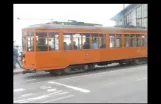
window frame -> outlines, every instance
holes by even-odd
[[[91,48],[91,33],[86,33],[82,33],[81,37],[82,36],[82,50],[90,50]],[[83,40],[84,42],[84,37],[83,36],[86,34],[90,35],[88,36],[90,37],[85,37],[85,39],[89,39],[89,49],[86,49],[84,48],[84,44]]]
[[[147,34],[143,34],[141,35],[141,47],[147,47],[148,45],[148,35]],[[142,39],[144,39],[144,41],[142,41]],[[144,35],[144,38],[142,38],[143,37]]]
[[[124,47],[126,48],[130,48],[131,46],[131,44],[130,41],[131,43],[130,38],[130,34],[124,34]],[[126,38],[128,39],[128,47],[126,47]],[[126,37],[126,36],[127,36],[128,37]]]
[[[38,48],[40,46],[46,46],[46,45],[37,45],[38,44],[37,40],[37,36],[36,38],[36,52],[48,52],[49,50],[48,42],[48,38],[46,37],[39,37],[39,39],[46,39],[47,41],[47,47],[47,51],[39,51]]]
[[[147,12],[148,8],[148,5],[146,4],[141,4],[143,5],[139,5],[136,9],[136,26],[141,27],[147,27],[148,25],[148,10]],[[140,17],[138,17],[138,13],[139,15]],[[146,14],[146,16],[143,15]],[[139,20],[139,25],[138,23]],[[140,11],[139,12],[139,10],[140,10]],[[141,14],[139,14],[139,13],[140,13]],[[146,21],[145,22],[145,20],[146,20]]]
[[[72,33],[72,50],[76,50],[74,51],[78,50],[76,51],[81,50],[82,50],[82,35],[81,33]],[[74,49],[74,39],[79,39],[80,38],[81,39],[80,42],[80,44],[78,42],[79,45],[77,47],[80,45],[80,49]],[[76,37],[73,36],[77,34],[81,35],[79,36],[81,37],[76,36]]]
[[[91,45],[90,49],[98,50],[99,48],[99,33],[91,33],[90,35],[91,39],[91,42],[90,47]],[[93,38],[95,40],[96,38],[97,42],[97,48],[93,48],[92,46],[93,42]],[[94,36],[95,34],[96,36],[97,37]]]
[[[115,39],[114,37],[115,41],[114,39],[115,43],[113,44],[115,44],[115,48],[122,48],[122,36],[121,38],[122,34],[115,34]],[[119,40],[120,38],[120,44],[119,42],[120,46],[118,47],[116,47],[117,45],[116,41],[117,43],[116,39],[117,41],[117,35],[120,35]]]
[[[27,51],[27,32],[26,31],[22,31],[22,51],[25,52]]]
[[[130,34],[130,48],[136,48],[136,34]],[[134,39],[134,43],[133,43],[132,45],[132,40],[133,39]],[[133,45],[134,44],[134,46],[131,46]]]
[[[116,33],[112,34],[114,33],[109,33],[109,48],[123,48],[122,45],[123,40],[122,39],[122,35],[125,35],[121,33]],[[114,46],[112,47],[110,47],[111,40],[110,36],[114,36]],[[116,45],[117,38],[117,35],[120,35],[119,39],[120,39],[119,47],[116,47],[117,43]]]
[[[115,34],[110,33],[109,36],[109,48],[115,48]],[[114,41],[113,47],[110,46],[110,43],[113,43],[111,41],[111,37],[110,37],[111,35]]]
[[[106,44],[107,40],[107,34],[103,33],[99,33],[101,34],[98,34],[98,38],[99,36],[98,41],[99,41],[98,46],[99,46],[98,49],[106,49],[107,47],[107,42]],[[106,40],[104,41],[105,45],[106,46],[101,48],[101,39],[102,39]],[[104,35],[102,38],[101,35]]]
[[[31,31],[27,31],[26,38],[26,52],[35,52],[35,44],[34,46],[35,42],[35,35],[34,37],[35,32]],[[29,51],[29,50],[28,47],[29,49],[28,44],[28,40],[29,42],[28,38],[33,38],[33,46],[32,47],[33,51]],[[28,33],[32,33],[34,35],[28,35]],[[31,44],[31,39],[30,41],[30,46]]]
[[[142,46],[141,41],[142,41],[141,38],[142,35],[140,34],[136,34],[136,38],[135,45],[136,43],[136,48],[138,48],[142,47],[141,44]],[[140,45],[138,45],[138,43],[137,39],[141,40],[140,41]]]
[[[58,32],[47,32],[47,39],[48,51],[51,52],[60,51],[60,33]],[[55,50],[54,48],[54,50],[49,50],[49,39],[52,39],[50,38],[54,38],[54,42],[55,40],[54,45]],[[56,43],[55,39],[56,37],[54,36],[58,35],[57,39],[58,37],[58,50],[55,49],[57,48],[55,48],[56,44],[55,43]],[[49,33],[54,33],[54,35],[53,36],[49,36]]]
[[[130,12],[126,15],[126,26],[128,24],[131,25],[132,23],[132,14],[133,12],[132,11]],[[131,24],[129,24],[129,23],[130,23]]]
[[[62,33],[63,41],[62,40],[63,47],[63,51],[73,51],[73,32],[64,32]],[[64,41],[65,38],[70,38],[70,42],[72,46],[72,49],[64,50],[64,43],[63,45]],[[64,37],[64,34],[69,34],[70,37]],[[68,48],[69,48],[69,47],[68,46]]]

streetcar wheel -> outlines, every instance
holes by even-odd
[[[130,65],[134,65],[135,64],[134,60],[130,60],[129,63]]]
[[[55,71],[55,74],[58,75],[62,75],[63,73],[63,71],[62,70],[59,70]]]
[[[56,71],[50,71],[50,73],[49,71],[50,75],[56,75],[55,72]]]
[[[95,68],[95,65],[94,64],[90,64],[89,66],[89,70],[91,70]]]
[[[141,64],[140,60],[139,59],[135,59],[137,60],[134,60],[134,63],[137,65]]]
[[[123,65],[123,62],[119,62],[120,65]]]
[[[69,74],[71,72],[71,68],[65,68],[64,71],[65,74]]]
[[[89,69],[89,65],[84,65],[83,70],[86,71]]]

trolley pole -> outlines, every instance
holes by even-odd
[[[17,17],[17,20],[49,20],[53,22],[54,19],[50,18],[52,19],[43,18],[45,19],[41,18],[21,18]]]

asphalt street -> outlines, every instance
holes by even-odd
[[[14,90],[13,88],[14,94],[14,103],[147,103],[147,65],[145,64],[143,65],[139,65],[133,66],[129,65],[121,66],[117,65],[106,68],[99,68],[99,69],[86,72],[68,75],[58,76],[52,76],[49,74],[44,72],[34,73],[25,74],[25,75],[20,74],[14,75]]]

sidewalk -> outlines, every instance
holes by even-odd
[[[14,69],[14,75],[17,74],[22,74],[23,69],[19,68],[15,68],[17,69]]]

